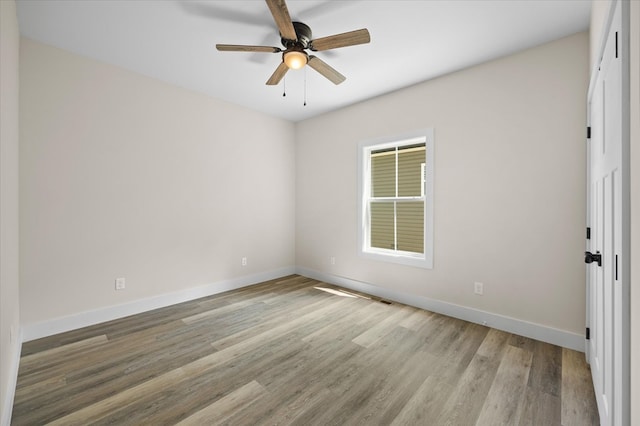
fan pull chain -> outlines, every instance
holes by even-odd
[[[307,67],[304,67],[304,101],[303,106],[306,106],[307,104],[306,100],[307,96]]]
[[[283,79],[283,95],[281,96],[286,97],[286,75]]]

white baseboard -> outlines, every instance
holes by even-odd
[[[13,406],[17,382],[22,343],[23,340],[21,331],[18,335],[17,343],[12,346],[11,361],[9,372],[9,379],[7,383],[7,387],[4,400],[0,402],[2,404],[1,411],[2,415],[0,419],[0,425],[5,426],[10,426]]]
[[[161,295],[133,301],[127,303],[79,313],[42,322],[23,325],[22,330],[25,342],[92,325],[180,303],[247,286],[296,273],[293,266],[217,282]]]
[[[280,269],[218,282],[95,310],[83,312],[38,323],[23,325],[22,330],[23,341],[28,341],[156,309],[270,280],[295,273],[379,297],[475,323],[571,349],[584,352],[585,348],[584,336],[526,321],[476,309],[424,297],[397,292],[388,288],[380,287],[363,282],[302,267],[289,267]]]
[[[297,274],[368,294],[430,311],[490,327],[511,333],[571,349],[582,352],[585,350],[585,337],[581,335],[514,318],[424,297],[397,292],[390,289],[376,286],[360,281],[320,272],[302,267],[296,267]]]

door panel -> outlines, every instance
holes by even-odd
[[[622,129],[621,112],[621,65],[618,57],[619,11],[618,6],[606,43],[603,57],[591,100],[591,117],[592,136],[590,146],[589,183],[590,216],[592,235],[588,249],[593,253],[600,253],[602,257],[601,266],[591,262],[588,276],[589,294],[589,326],[592,332],[588,350],[597,402],[602,425],[621,425],[622,392],[622,294],[617,275],[618,263],[621,251],[621,165]]]

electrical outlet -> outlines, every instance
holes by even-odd
[[[118,290],[124,290],[125,288],[125,278],[116,278],[115,283],[115,289]]]
[[[331,256],[330,259],[330,263],[331,265],[335,265],[336,263],[336,258],[333,256]]]
[[[474,293],[478,295],[483,295],[483,283],[477,282],[475,282],[474,285]]]
[[[246,257],[242,257],[241,261],[241,265],[243,266],[247,266],[247,259]]]

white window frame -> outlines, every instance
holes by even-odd
[[[434,148],[433,127],[390,138],[385,138],[360,142],[358,147],[358,251],[362,257],[373,260],[389,262],[428,269],[433,269],[433,197],[434,155]],[[372,151],[392,147],[416,144],[424,142],[426,150],[424,184],[424,254],[376,248],[370,246],[369,227],[370,220],[369,216],[370,182],[371,167],[370,160]]]

